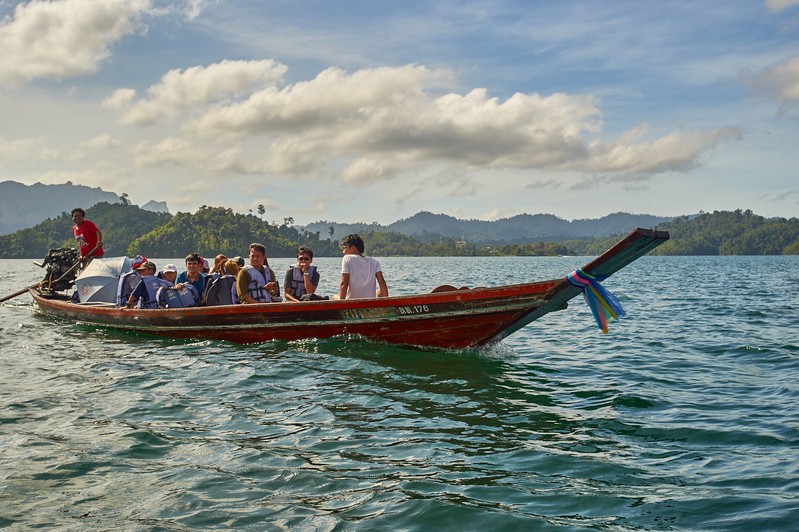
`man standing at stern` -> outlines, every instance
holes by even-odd
[[[80,254],[82,259],[91,253],[91,257],[101,257],[105,254],[102,245],[102,234],[98,227],[90,220],[85,219],[85,210],[81,208],[74,208],[71,212],[71,216],[74,223],[73,229],[73,233],[76,239]]]

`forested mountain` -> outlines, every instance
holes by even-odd
[[[711,213],[702,213],[695,218],[679,217],[661,227],[671,233],[672,239],[656,250],[658,255],[788,255],[799,254],[799,219],[767,218],[753,214],[751,210],[715,211]]]
[[[382,256],[485,256],[493,255],[506,256],[557,256],[574,254],[565,245],[556,243],[538,242],[526,244],[509,244],[498,246],[488,246],[471,242],[449,238],[442,238],[433,242],[422,242],[413,238],[399,233],[384,232],[364,233],[367,246],[367,255]]]
[[[306,230],[319,232],[323,235],[329,234],[332,226],[334,235],[340,238],[350,233],[385,232],[392,232],[412,237],[422,242],[437,242],[445,238],[468,241],[486,245],[502,245],[545,241],[558,242],[576,238],[604,236],[627,231],[635,227],[652,227],[658,224],[669,221],[670,217],[616,213],[594,220],[587,219],[570,221],[548,214],[523,214],[494,221],[474,220],[462,220],[443,214],[436,214],[424,211],[385,226],[374,223],[370,224],[342,224],[331,222],[316,222],[306,226]]]
[[[310,245],[318,256],[339,256],[338,236],[289,226],[290,218],[282,225],[270,224],[251,214],[237,214],[230,209],[203,206],[195,213],[156,213],[121,203],[99,203],[87,211],[87,216],[103,230],[106,254],[112,256],[141,254],[157,257],[180,257],[195,251],[208,258],[220,252],[229,256],[246,255],[250,242],[263,242],[270,257],[292,257],[298,245]],[[670,232],[672,239],[655,250],[660,255],[738,255],[799,254],[799,220],[779,218],[767,219],[748,211],[701,213],[694,217],[682,216],[656,227]],[[429,232],[424,239],[386,230],[361,230],[367,245],[367,254],[377,256],[419,256],[546,255],[598,255],[615,243],[619,237],[633,229],[635,225],[626,225],[617,234],[596,239],[583,238],[560,242],[546,242],[530,239],[491,245],[466,239],[446,237],[431,238]],[[72,220],[65,213],[31,228],[0,236],[0,258],[42,258],[49,248],[75,245],[71,232]]]
[[[317,256],[335,255],[340,252],[337,242],[321,238],[318,233],[301,232],[285,224],[280,226],[272,225],[251,214],[244,215],[235,213],[230,209],[203,206],[195,214],[179,213],[163,225],[132,241],[128,247],[130,255],[138,253],[162,257],[179,257],[195,251],[206,257],[212,257],[219,253],[230,257],[238,255],[246,257],[250,243],[259,242],[266,246],[267,256],[288,257],[294,256],[298,245],[310,245]]]
[[[669,241],[658,247],[653,253],[657,255],[792,255],[799,254],[799,218],[766,218],[754,214],[749,210],[739,210],[733,211],[715,211],[711,213],[701,213],[695,217],[681,216],[667,223],[660,224],[657,229],[668,231],[671,237]],[[566,241],[565,245],[579,254],[597,255],[615,243],[618,235],[609,238]]]
[[[116,203],[122,199],[117,194],[68,182],[66,184],[48,185],[38,183],[29,186],[13,181],[0,182],[0,235],[7,234],[20,229],[31,227],[49,218],[57,217],[64,212],[69,212],[76,207],[87,209],[100,202]]]

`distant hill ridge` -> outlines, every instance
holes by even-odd
[[[118,203],[122,200],[119,195],[96,188],[77,185],[70,183],[49,185],[38,183],[29,186],[13,181],[0,182],[0,234],[5,234],[33,226],[48,218],[58,217],[62,212],[69,212],[75,207],[79,206],[87,208],[100,202]]]
[[[390,231],[413,237],[423,242],[435,241],[445,237],[489,244],[544,241],[555,242],[573,239],[604,236],[625,233],[636,227],[651,227],[670,221],[674,218],[640,214],[614,213],[598,219],[584,219],[569,221],[550,214],[522,214],[494,221],[474,220],[463,220],[447,215],[422,211],[408,218],[399,220],[386,226],[375,223],[369,224],[364,223],[348,224],[320,221],[308,225],[303,228],[310,232],[319,232],[323,235],[329,235],[330,226],[334,227],[334,236],[339,238],[353,232]]]
[[[346,223],[319,221],[300,228],[312,233],[319,232],[321,238],[330,238],[330,226],[334,228],[333,239],[337,240],[350,233],[395,232],[429,244],[447,238],[491,245],[502,245],[512,243],[555,242],[584,238],[593,238],[624,233],[635,227],[653,227],[674,218],[639,214],[615,213],[596,219],[566,220],[550,214],[522,214],[493,221],[457,218],[447,215],[423,211],[385,226],[375,223]],[[34,226],[49,218],[55,218],[77,206],[89,209],[98,203],[122,203],[124,198],[115,193],[71,183],[48,185],[37,183],[30,186],[11,181],[0,182],[0,234],[7,234]],[[166,202],[150,201],[140,208],[152,212],[169,213]]]
[[[76,207],[81,207],[87,210],[99,203],[120,203],[124,201],[121,195],[86,186],[73,184],[69,181],[63,184],[46,184],[38,183],[27,185],[12,181],[0,182],[0,235],[32,227],[49,218],[59,217],[63,212],[69,212]],[[169,213],[166,202],[158,202],[151,200],[140,208],[152,212]]]

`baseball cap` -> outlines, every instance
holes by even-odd
[[[131,265],[131,269],[139,269],[143,263],[147,262],[148,259],[146,257],[139,255],[137,255],[132,261]]]
[[[177,268],[175,264],[169,264],[165,265],[162,270],[162,272],[177,272]]]

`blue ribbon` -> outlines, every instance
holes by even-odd
[[[608,276],[594,276],[586,273],[580,269],[578,269],[567,276],[568,281],[573,285],[580,287],[582,290],[583,296],[591,311],[599,328],[606,334],[608,331],[608,322],[610,318],[617,319],[626,315],[618,298],[600,284]]]

